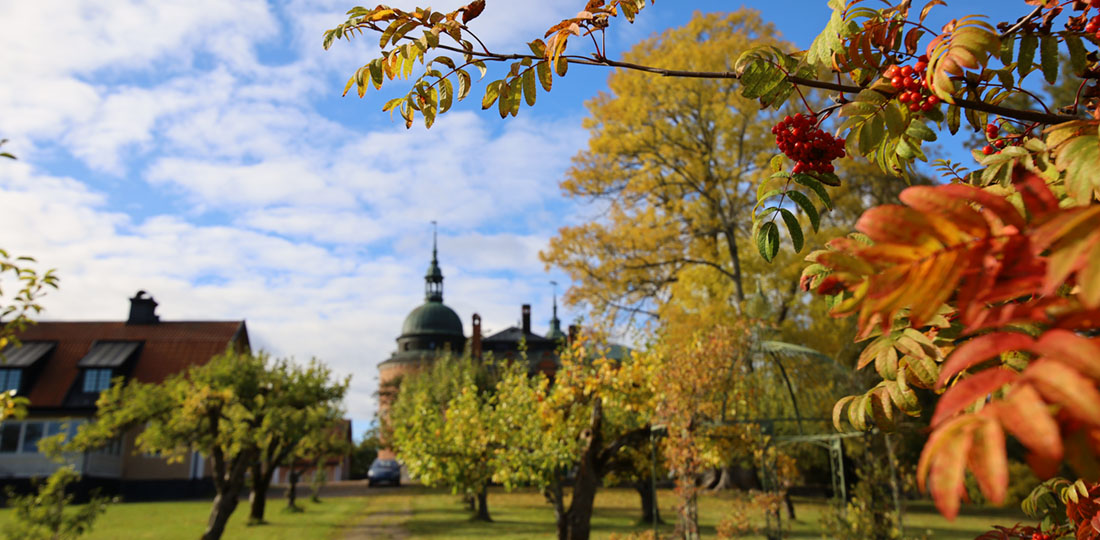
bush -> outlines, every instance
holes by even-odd
[[[3,537],[8,540],[65,540],[77,538],[89,531],[98,515],[105,511],[107,499],[102,497],[94,496],[87,504],[75,509],[69,509],[73,496],[66,493],[66,488],[81,477],[71,466],[60,468],[47,479],[45,483],[38,486],[37,493],[25,495],[17,495],[9,488],[8,493],[10,505],[14,508],[12,521],[3,529]]]

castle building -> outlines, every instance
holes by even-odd
[[[389,358],[379,364],[379,416],[382,423],[386,424],[388,410],[396,398],[401,378],[426,369],[441,355],[449,352],[459,355],[466,353],[467,340],[461,319],[454,310],[443,303],[443,276],[438,260],[437,242],[433,234],[432,258],[425,276],[425,302],[408,313],[397,340],[397,349]],[[496,359],[519,360],[521,348],[525,348],[529,374],[540,372],[552,376],[559,366],[557,351],[565,336],[560,327],[555,299],[549,333],[545,336],[534,333],[531,328],[531,305],[522,304],[520,327],[513,326],[483,338],[481,331],[481,317],[477,314],[472,315],[472,334],[469,340],[470,355],[479,359],[490,354]],[[379,457],[392,458],[392,453],[383,450]]]

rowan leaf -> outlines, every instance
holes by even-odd
[[[787,192],[787,196],[799,206],[806,214],[815,233],[819,229],[820,221],[820,216],[816,208],[805,194],[795,190],[791,190]]]
[[[482,103],[482,108],[487,109],[490,107],[501,97],[502,89],[505,83],[503,80],[497,80],[489,83],[486,87],[485,95],[484,95]]]
[[[1079,76],[1083,74],[1085,69],[1087,60],[1086,57],[1087,53],[1082,42],[1080,37],[1075,35],[1065,35],[1064,41],[1069,53],[1069,65],[1071,72],[1075,75]]]
[[[1058,49],[1058,38],[1053,35],[1042,35],[1040,43],[1040,60],[1042,71],[1046,80],[1050,84],[1054,84],[1057,79],[1060,60]]]
[[[800,252],[803,246],[804,240],[803,232],[800,224],[797,218],[791,211],[785,208],[780,208],[780,213],[785,223],[792,241],[795,252]]]
[[[1025,334],[1013,332],[996,332],[969,339],[953,350],[941,368],[939,377],[937,381],[937,387],[941,388],[945,386],[947,382],[961,371],[1009,351],[1020,351],[1027,350],[1035,343],[1034,339]]]
[[[535,70],[528,68],[522,77],[522,88],[525,100],[528,106],[533,106],[536,101],[536,93]]]
[[[958,512],[960,495],[964,490],[965,469],[968,456],[973,442],[972,433],[978,418],[973,415],[967,415],[958,418],[934,432],[922,451],[917,470],[918,486],[924,491],[927,483],[936,507],[948,520],[953,520]]]
[[[1032,69],[1034,62],[1034,57],[1038,44],[1038,38],[1033,33],[1025,33],[1021,36],[1017,59],[1017,72],[1021,78],[1027,75]]]
[[[459,86],[458,99],[461,101],[470,95],[470,88],[471,82],[469,73],[462,69],[460,69],[454,73],[459,80]]]
[[[1066,413],[1094,426],[1100,426],[1100,391],[1097,391],[1096,383],[1083,376],[1076,370],[1062,363],[1047,359],[1043,359],[1033,363],[1023,372],[1023,376],[1030,381],[1046,400],[1063,405]]]
[[[996,505],[1003,502],[1006,496],[1009,477],[1005,445],[1005,437],[1003,429],[995,420],[987,418],[977,424],[973,432],[973,439],[968,458],[969,469],[973,472],[981,491],[989,501]]]
[[[1050,460],[1061,460],[1064,450],[1057,425],[1052,418],[1038,392],[1029,384],[1016,384],[1005,400],[996,403],[994,409],[1003,426],[1022,444],[1037,455]]]
[[[831,199],[822,183],[810,175],[799,173],[801,174],[795,174],[791,177],[795,182],[811,189],[818,197],[822,202],[826,209],[832,209],[832,203]]]
[[[550,65],[547,61],[543,60],[536,64],[537,75],[540,83],[545,91],[550,92],[552,85],[552,77]]]
[[[824,29],[813,41],[806,54],[806,60],[812,64],[829,65],[833,54],[843,49],[843,42],[841,34],[845,21],[843,15],[846,5],[845,0],[829,0],[828,6],[832,11],[830,18]]]
[[[1061,329],[1051,329],[1044,332],[1031,347],[1032,351],[1044,357],[1054,359],[1071,367],[1096,381],[1100,381],[1100,343],[1093,339],[1087,338],[1069,330]]]
[[[756,243],[760,254],[767,262],[771,262],[778,252],[779,238],[778,226],[773,221],[766,222],[758,229],[756,237]]]
[[[980,400],[984,400],[992,393],[1003,386],[1012,382],[1020,377],[1016,372],[1002,367],[987,369],[961,380],[947,390],[939,400],[931,422],[933,428]]]

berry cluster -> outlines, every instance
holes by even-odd
[[[770,130],[776,137],[776,145],[786,156],[796,162],[791,172],[797,174],[810,172],[831,173],[835,170],[831,160],[845,157],[845,139],[837,138],[816,127],[817,119],[815,115],[804,115],[800,113],[793,116],[787,116]]]
[[[922,111],[927,112],[939,103],[939,98],[926,92],[926,74],[928,57],[922,54],[914,66],[904,66],[892,65],[886,68],[883,74],[889,79],[892,86],[899,91],[897,98],[899,102],[907,104],[910,111],[915,112]]]
[[[1087,33],[1092,34],[1098,39],[1100,39],[1100,14],[1093,16],[1085,26],[1083,30]],[[1085,13],[1081,16],[1087,15],[1089,8],[1100,8],[1100,0],[1090,0],[1088,5],[1085,9]]]
[[[1093,34],[1096,38],[1100,39],[1100,13],[1089,20],[1084,29],[1087,33]]]
[[[1006,145],[1005,139],[999,138],[1000,129],[997,124],[992,123],[988,123],[985,128],[985,134],[987,138],[992,143],[985,145],[982,149],[982,153],[985,155],[990,155],[996,153]]]

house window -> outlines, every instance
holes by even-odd
[[[0,428],[0,453],[13,453],[18,450],[21,431],[22,423],[18,422],[5,422]]]
[[[43,437],[44,425],[42,422],[26,422],[23,437],[23,442],[21,448],[21,452],[26,453],[38,453],[38,441]]]
[[[0,391],[6,391],[13,390],[18,391],[20,387],[22,369],[0,369]]]
[[[88,393],[97,393],[110,388],[112,371],[111,369],[86,369],[83,384],[83,392]]]

